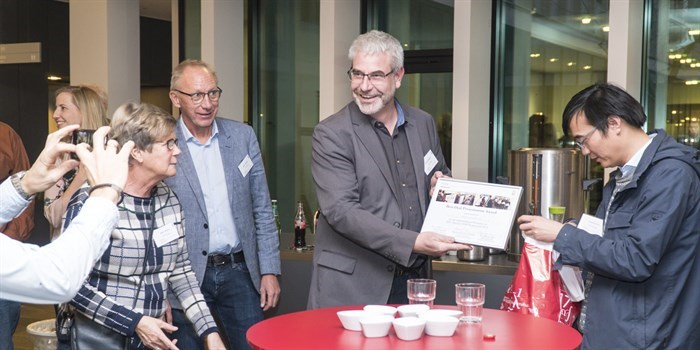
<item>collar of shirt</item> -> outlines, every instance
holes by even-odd
[[[394,99],[394,103],[397,110],[397,122],[394,130],[399,130],[397,129],[406,123],[405,115],[403,110],[397,99]],[[374,126],[380,129],[385,129],[385,127],[384,123],[375,120],[373,123]]]
[[[180,115],[178,122],[180,125],[186,142],[191,143],[200,144],[198,145],[208,146],[213,138],[218,135],[218,127],[215,121],[212,124],[212,132],[210,137],[205,144],[201,144],[193,135],[184,123],[182,115]]]
[[[644,152],[648,147],[651,143],[653,139],[657,134],[651,134],[648,141],[638,150],[628,162],[620,168],[622,176],[627,176],[629,171],[634,171],[639,163],[642,157]]]

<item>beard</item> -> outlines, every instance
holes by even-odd
[[[374,93],[375,97],[369,104],[359,96],[364,95],[356,89],[353,92],[353,96],[357,106],[363,114],[371,116],[376,114],[388,105],[388,104],[393,102],[394,91],[389,91],[391,92],[386,94],[378,93]]]

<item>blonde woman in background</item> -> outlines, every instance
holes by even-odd
[[[69,124],[79,124],[81,129],[89,129],[94,130],[109,124],[107,116],[107,98],[102,89],[92,86],[78,85],[80,86],[68,86],[58,89],[55,94],[55,110],[52,116],[59,129]],[[85,169],[79,169],[68,173],[52,187],[44,192],[44,214],[50,225],[51,239],[55,240],[62,232],[62,219],[71,197],[87,180]]]

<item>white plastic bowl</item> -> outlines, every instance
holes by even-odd
[[[345,311],[341,311],[337,312],[337,315],[345,329],[353,331],[361,331],[361,327],[359,322],[362,318],[373,314],[363,310],[347,310]]]
[[[365,337],[369,338],[382,337],[387,336],[391,327],[394,317],[388,315],[376,314],[371,314],[362,318],[359,321],[363,333]]]
[[[427,304],[410,304],[408,305],[402,305],[397,308],[400,316],[403,317],[417,317],[422,313],[431,309]]]
[[[391,306],[385,305],[367,305],[362,309],[365,311],[380,314],[391,316],[395,316],[397,309],[397,308]]]
[[[431,336],[441,336],[448,337],[453,335],[456,329],[459,322],[459,319],[455,317],[435,315],[435,316],[428,317],[424,318],[426,320],[425,333]]]
[[[394,329],[398,338],[405,341],[411,341],[419,339],[422,337],[426,323],[425,319],[421,319],[416,317],[402,317],[396,319],[392,322]]]
[[[419,317],[423,318],[427,318],[437,316],[445,316],[459,318],[462,316],[462,312],[458,310],[444,309],[432,309],[424,312],[419,315]]]

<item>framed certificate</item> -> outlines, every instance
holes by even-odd
[[[490,248],[505,249],[508,242],[522,192],[522,188],[518,186],[513,186],[461,180],[449,178],[439,178],[435,187],[421,232],[426,231],[431,231],[446,235],[453,236],[457,242],[471,244]]]

